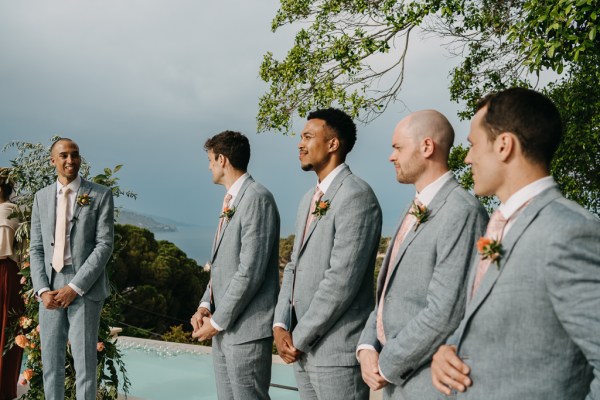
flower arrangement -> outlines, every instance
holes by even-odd
[[[418,204],[414,201],[413,200],[412,205],[409,214],[415,216],[416,220],[414,231],[416,231],[421,223],[423,223],[427,221],[429,217],[430,212],[426,206],[422,204]]]
[[[330,208],[330,200],[326,200],[324,201],[320,200],[316,200],[315,205],[315,210],[311,213],[318,219],[319,219],[324,216],[325,216],[328,211]]]
[[[496,263],[497,267],[501,267],[499,263],[504,251],[500,242],[487,237],[482,237],[476,242],[477,249],[481,256],[482,261],[488,259],[492,262]]]
[[[234,207],[225,207],[222,212],[222,214],[218,217],[221,218],[225,218],[228,223],[234,215],[236,211],[236,208]]]
[[[85,193],[83,194],[78,196],[77,199],[77,204],[80,206],[87,206],[91,204],[92,197],[87,193]]]

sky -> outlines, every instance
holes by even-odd
[[[283,237],[292,233],[298,203],[303,194],[316,184],[316,174],[300,170],[297,154],[298,137],[275,132],[255,133],[259,97],[268,89],[257,73],[263,56],[269,50],[281,59],[292,45],[299,24],[271,33],[271,22],[279,6],[277,1],[257,1],[225,0],[210,2],[186,0],[22,1],[0,0],[0,147],[13,140],[48,144],[53,134],[71,138],[79,144],[81,153],[92,166],[92,173],[98,173],[104,168],[124,164],[119,174],[121,188],[137,193],[137,200],[118,198],[115,204],[134,211],[203,226],[216,226],[225,188],[213,184],[203,146],[206,139],[224,130],[238,130],[249,136],[252,152],[249,173],[273,192],[281,215]],[[450,102],[448,91],[450,70],[460,60],[452,59],[435,38],[414,37],[408,52],[401,102],[392,105],[381,117],[366,125],[358,124],[358,141],[346,160],[353,172],[371,184],[383,208],[384,234],[391,235],[403,209],[414,195],[414,187],[397,183],[394,169],[388,158],[391,152],[391,137],[395,124],[411,111],[432,108],[443,112],[455,127],[457,142],[464,142],[468,131],[468,122],[457,120],[458,105]],[[0,152],[0,165],[7,165],[16,152]],[[305,120],[295,119],[294,129],[301,130]]]

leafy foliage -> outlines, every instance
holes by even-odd
[[[22,289],[21,294],[26,306],[25,311],[12,330],[14,337],[9,346],[15,343],[25,349],[26,358],[24,375],[29,382],[29,390],[21,399],[43,399],[42,363],[40,347],[38,305],[32,286],[29,258],[29,237],[32,208],[35,192],[56,181],[54,170],[49,161],[49,146],[24,142],[14,141],[4,146],[3,151],[14,147],[18,153],[16,158],[11,161],[11,179],[16,183],[15,190],[16,198],[15,202],[18,206],[18,217],[22,223],[16,233],[16,238],[20,245],[20,260]],[[98,399],[116,399],[119,386],[126,394],[130,385],[121,354],[110,334],[110,326],[120,319],[120,300],[118,294],[114,294],[106,300],[101,316],[98,344]],[[102,174],[89,178],[90,166],[83,160],[80,173],[84,178],[111,187],[115,196],[125,195],[131,197],[136,195],[130,192],[123,192],[118,185],[118,179],[112,174],[120,169],[120,165],[113,170],[106,168]],[[68,345],[67,350],[65,389],[65,399],[75,399],[75,374],[72,356]],[[109,274],[114,270],[114,256],[107,266]],[[59,138],[52,137],[51,143]]]

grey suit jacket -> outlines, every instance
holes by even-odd
[[[70,241],[73,267],[76,273],[71,283],[81,289],[86,297],[95,301],[102,301],[108,296],[110,289],[105,267],[113,252],[114,211],[112,191],[108,188],[82,179],[77,195],[88,194],[92,202],[88,205],[82,206],[75,204],[70,235]],[[30,264],[32,281],[35,292],[45,287],[53,288],[51,284],[52,273],[53,269],[51,263],[53,255],[56,213],[56,182],[42,189],[36,193],[33,206],[31,220],[30,247]]]
[[[383,323],[387,341],[383,348],[377,338],[376,326],[377,306],[372,313],[358,343],[372,345],[380,352],[380,367],[384,376],[395,385],[405,385],[401,390],[406,399],[427,399],[426,393],[435,393],[429,374],[417,374],[423,379],[417,379],[413,374],[423,366],[429,364],[432,355],[456,328],[463,316],[467,281],[469,268],[476,256],[475,241],[484,233],[488,218],[487,213],[478,200],[461,188],[455,180],[451,179],[444,184],[428,206],[430,218],[415,229],[410,230],[400,248],[395,260],[389,259],[393,245],[389,246],[378,280],[377,299],[379,304],[381,297],[386,296],[383,311]],[[388,269],[392,268],[387,290],[382,292]],[[403,215],[410,211],[410,205]]]
[[[465,315],[458,329],[449,342],[457,345],[459,355],[471,368],[472,387],[458,397],[468,399],[526,399],[530,400],[569,399],[600,399],[600,221],[580,206],[564,198],[556,188],[550,188],[534,198],[523,210],[503,239],[502,245],[505,252],[498,268],[494,263],[490,266],[472,300],[468,302]]]
[[[266,188],[249,177],[244,182],[232,205],[236,211],[229,221],[224,221],[220,236],[216,240],[211,259],[211,276],[214,312],[212,317],[217,324],[225,330],[221,334],[224,342],[235,344],[243,343],[272,336],[272,324],[279,283],[279,274],[278,270],[280,218],[273,196]],[[210,287],[207,287],[201,302],[210,302]]]
[[[292,332],[294,346],[307,354],[307,361],[317,366],[345,366],[356,365],[355,349],[361,331],[373,306],[373,272],[381,231],[381,209],[375,196],[369,185],[351,173],[347,166],[335,178],[321,200],[330,200],[330,207],[324,216],[312,222],[305,240],[301,242],[314,188],[306,193],[299,206],[296,223],[296,235],[290,263],[286,266],[275,315],[275,322],[291,327],[292,291],[298,321]]]

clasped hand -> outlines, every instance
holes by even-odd
[[[40,296],[44,305],[45,309],[51,310],[61,308],[66,308],[74,301],[77,296],[77,292],[67,285],[64,286],[64,287],[58,290],[47,291],[42,293]]]
[[[198,339],[198,341],[203,341],[208,340],[215,336],[219,331],[214,328],[210,322],[212,315],[209,310],[203,307],[199,307],[195,314],[191,317],[191,324],[193,328],[192,337]]]
[[[302,352],[294,347],[291,333],[288,331],[278,326],[273,329],[275,344],[279,355],[286,364],[296,362],[302,353]]]

